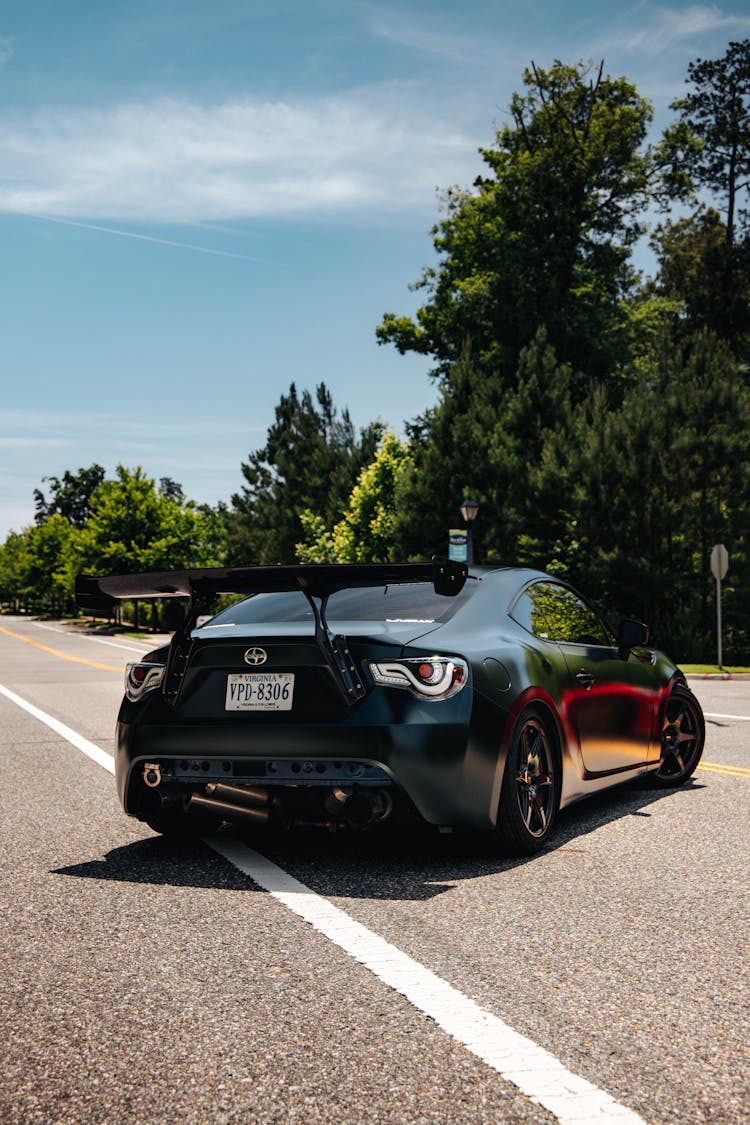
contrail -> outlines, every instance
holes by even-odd
[[[166,239],[114,228],[46,215],[28,212],[24,212],[28,217],[71,226],[150,242],[173,247],[190,250],[212,255],[219,256],[265,264],[277,264],[261,258],[240,253],[221,250],[184,242]]]

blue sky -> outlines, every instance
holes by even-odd
[[[669,102],[681,92],[689,60],[722,55],[729,40],[750,36],[750,15],[744,0],[721,4],[564,2],[560,0],[368,3],[339,0],[6,0],[0,8],[0,196],[2,397],[0,401],[0,537],[33,521],[33,491],[44,477],[99,462],[111,473],[118,462],[177,479],[196,501],[228,500],[241,484],[240,462],[262,444],[278,398],[294,380],[301,389],[324,380],[360,426],[379,416],[397,430],[434,400],[428,361],[376,346],[374,331],[384,311],[412,312],[419,298],[407,288],[433,258],[429,230],[438,216],[436,188],[470,183],[482,167],[476,148],[489,143],[527,64],[604,58],[609,73],[627,75],[656,106],[656,129],[670,120]]]

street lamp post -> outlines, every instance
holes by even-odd
[[[473,565],[474,560],[473,543],[473,528],[479,507],[479,502],[471,498],[465,498],[460,507],[460,512],[467,525],[467,561],[468,565]]]

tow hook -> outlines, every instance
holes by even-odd
[[[161,781],[161,771],[158,763],[145,763],[143,769],[143,780],[146,786],[152,788],[158,787]]]

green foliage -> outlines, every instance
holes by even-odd
[[[484,539],[489,556],[505,563],[525,563],[540,565],[551,536],[563,534],[564,530],[556,510],[559,494],[559,483],[539,474],[550,442],[571,440],[570,434],[572,373],[568,365],[558,363],[553,349],[548,342],[546,330],[540,329],[531,344],[521,352],[514,387],[504,396],[493,428],[488,452],[486,502],[500,516]]]
[[[678,152],[689,175],[698,188],[707,188],[720,198],[726,215],[726,246],[731,250],[735,241],[735,228],[739,204],[750,185],[750,38],[739,42],[731,42],[722,58],[715,60],[697,60],[689,64],[686,82],[690,88],[685,96],[675,101],[672,106],[679,113],[678,124],[685,131],[684,135],[697,141]]]
[[[332,532],[327,528],[324,518],[309,509],[305,509],[300,514],[300,522],[303,533],[303,540],[297,543],[295,548],[297,561],[303,564],[312,564],[335,563],[341,561],[337,556]]]
[[[195,565],[205,567],[227,565],[228,542],[232,523],[231,511],[226,503],[219,501],[215,508],[208,504],[195,505],[191,502],[187,502],[188,507],[195,513],[197,534],[196,547],[194,557]]]
[[[442,549],[462,495],[470,491],[482,502],[475,532],[480,561],[533,564],[573,579],[621,616],[641,612],[661,641],[683,654],[704,652],[712,639],[713,588],[707,560],[715,541],[730,547],[733,576],[726,587],[725,619],[736,659],[750,650],[750,578],[746,542],[750,423],[746,383],[750,346],[750,246],[736,204],[748,181],[746,156],[748,43],[731,45],[723,61],[690,66],[693,94],[676,105],[681,116],[652,151],[642,145],[651,110],[629,83],[556,62],[548,72],[532,67],[511,104],[511,121],[482,155],[493,173],[468,191],[452,190],[445,197],[446,217],[433,232],[438,261],[415,286],[428,297],[413,319],[387,314],[377,331],[379,341],[434,357],[440,384],[439,403],[409,426],[414,467],[405,475],[398,529],[404,553],[414,558]],[[735,226],[705,205],[677,220],[665,220],[653,236],[660,271],[653,281],[635,288],[628,258],[648,198],[689,200],[692,187],[714,190]]]
[[[0,600],[18,605],[32,603],[50,610],[62,610],[70,606],[82,532],[65,517],[55,513],[38,525],[31,526],[20,533],[12,532],[0,549]]]
[[[450,367],[440,385],[438,402],[407,427],[412,464],[405,467],[400,485],[401,500],[396,519],[396,534],[402,546],[402,558],[420,559],[447,552],[448,530],[460,522],[458,507],[466,495],[474,495],[482,502],[485,496],[491,437],[503,394],[495,381],[480,378],[467,348],[460,359]],[[476,558],[482,557],[477,547]]]
[[[352,492],[342,519],[329,532],[322,517],[309,510],[302,512],[300,518],[306,538],[296,546],[298,562],[308,562],[390,562],[399,558],[400,546],[397,534],[397,518],[403,478],[412,465],[408,443],[399,441],[392,432],[387,432],[371,465],[362,470]]]
[[[612,410],[604,388],[575,410],[570,437],[551,441],[540,472],[550,490],[557,487],[559,500],[558,526],[564,530],[556,542],[546,543],[549,565],[594,594],[618,616],[639,615],[651,625],[656,641],[689,659],[711,650],[713,623],[713,584],[708,563],[713,544],[724,541],[732,556],[732,580],[747,592],[747,500],[750,478],[747,444],[750,433],[750,394],[727,347],[713,336],[703,333],[684,344],[666,338],[652,360],[649,376],[634,384],[619,410]],[[741,658],[750,647],[746,625],[748,592],[740,597],[728,587],[727,624],[734,630],[735,658]]]
[[[629,361],[627,366],[618,370],[619,379],[608,379],[607,389],[612,405],[620,405],[627,388],[648,375],[654,356],[664,338],[680,326],[685,317],[685,299],[681,292],[667,288],[661,284],[657,287],[649,283],[636,295],[622,306],[627,322],[628,349]]]
[[[451,368],[441,387],[439,403],[411,428],[413,466],[405,471],[397,530],[407,557],[422,557],[446,551],[448,529],[459,521],[458,508],[464,496],[472,493],[482,504],[475,530],[475,556],[478,561],[511,564],[540,560],[539,538],[548,538],[551,526],[558,528],[559,520],[549,512],[558,495],[553,486],[550,498],[542,495],[535,475],[553,433],[566,432],[571,410],[571,389],[574,379],[569,365],[559,364],[543,327],[521,353],[513,381],[506,391],[488,379],[482,380],[466,356]]]
[[[116,480],[103,481],[91,498],[91,515],[82,534],[80,550],[83,567],[92,572],[129,573],[158,569],[172,569],[194,564],[201,551],[205,517],[192,506],[185,506],[157,491],[154,481],[146,476],[140,466],[132,471],[119,464],[116,471]]]
[[[200,508],[185,500],[181,487],[169,478],[162,481],[158,490],[140,467],[133,470],[118,465],[115,480],[102,480],[86,499],[88,517],[82,527],[56,510],[20,533],[11,533],[0,549],[0,597],[3,601],[61,612],[72,611],[75,576],[80,572],[109,573],[223,564],[226,506]],[[80,499],[93,477],[84,469],[77,476],[67,471],[63,478],[64,486],[55,487],[51,505],[55,507],[74,494]]]
[[[241,467],[245,483],[241,492],[232,497],[232,516],[229,528],[229,560],[238,565],[288,563],[294,562],[302,512],[312,510],[328,527],[339,518],[359,472],[372,459],[383,431],[381,423],[373,423],[357,435],[347,410],[339,414],[325,385],[317,386],[315,398],[306,390],[299,396],[293,383],[288,394],[282,396],[275,413],[275,421],[269,429],[265,446],[253,454]]]
[[[6,603],[17,604],[23,595],[22,566],[22,555],[24,547],[25,534],[11,531],[0,547],[0,602]]]
[[[171,500],[180,505],[184,504],[186,499],[181,484],[169,476],[160,478],[158,489],[160,495],[167,499]]]
[[[657,228],[651,240],[651,245],[657,255],[659,270],[659,291],[680,301],[687,321],[693,327],[715,328],[719,310],[716,306],[720,301],[717,285],[723,266],[723,253],[726,237],[725,227],[717,211],[710,209],[700,209],[692,215],[675,221],[668,221]]]
[[[432,231],[440,263],[426,270],[415,288],[426,293],[429,301],[418,310],[415,321],[387,313],[377,331],[379,342],[393,342],[402,352],[415,351],[435,357],[437,375],[448,380],[453,364],[468,357],[479,375],[508,385],[516,374],[519,354],[543,324],[558,358],[586,377],[604,378],[622,356],[623,315],[620,303],[633,281],[628,261],[631,245],[641,230],[636,217],[649,198],[656,160],[650,150],[641,151],[653,110],[626,79],[616,79],[580,64],[569,66],[557,61],[548,71],[534,66],[524,72],[525,93],[514,95],[510,108],[512,123],[497,131],[495,146],[481,151],[492,175],[477,180],[472,191],[453,189],[443,198],[447,217]]]
[[[652,289],[678,306],[680,314],[673,322],[686,336],[706,328],[725,340],[739,359],[750,359],[750,240],[728,252],[726,227],[718,212],[712,209],[700,207],[693,215],[659,225],[652,238],[652,246],[656,252],[659,264],[658,279]]]
[[[54,514],[37,527],[30,529],[26,542],[24,574],[26,594],[38,596],[43,591],[53,606],[60,606],[69,602],[72,596],[77,564],[80,554],[82,532],[61,514]]]
[[[679,116],[676,124],[666,132],[666,141],[671,147],[673,168],[679,169],[696,189],[710,192],[723,215],[722,223],[713,211],[698,211],[693,217],[662,232],[662,249],[667,275],[686,269],[688,311],[694,329],[705,323],[730,343],[736,356],[750,362],[750,212],[744,208],[750,189],[750,38],[739,42],[731,42],[720,60],[697,60],[689,65],[686,95],[672,103]]]
[[[88,468],[79,468],[77,475],[66,469],[61,479],[53,476],[43,478],[50,486],[50,499],[48,500],[40,489],[34,490],[34,498],[37,524],[41,524],[55,513],[67,518],[77,528],[85,527],[90,511],[91,497],[105,477],[105,470],[101,465],[94,463]]]

